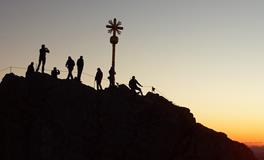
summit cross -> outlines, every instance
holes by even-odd
[[[120,34],[121,34],[121,30],[123,30],[123,27],[121,26],[122,24],[121,22],[116,20],[116,18],[112,19],[114,20],[109,20],[108,23],[108,25],[106,25],[106,28],[110,29],[108,31],[108,33],[112,34],[113,32],[113,34],[110,39],[110,43],[112,44],[112,66],[115,71],[115,46],[118,42],[118,37],[115,35]]]

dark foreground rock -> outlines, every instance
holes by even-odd
[[[250,146],[251,149],[258,159],[259,160],[264,160],[264,146]]]
[[[0,85],[0,95],[1,99],[0,116],[0,159],[3,160],[256,160],[252,152],[243,144],[231,140],[223,133],[216,132],[203,126],[203,125],[196,123],[195,119],[188,108],[176,106],[164,98],[156,94],[150,93],[143,97],[133,95],[127,87],[122,85],[114,89],[108,89],[102,92],[96,92],[93,88],[86,86],[74,81],[60,80],[52,79],[50,76],[37,73],[28,79],[10,74],[6,75]]]

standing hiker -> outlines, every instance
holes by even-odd
[[[97,68],[97,72],[95,78],[95,79],[97,86],[97,90],[102,90],[101,82],[103,77],[103,73],[100,68]]]
[[[41,64],[42,64],[42,68],[41,72],[44,73],[44,69],[46,61],[46,53],[50,53],[49,49],[45,47],[45,44],[42,44],[41,49],[39,51],[40,55],[39,53],[39,60],[38,65],[36,71],[37,73]]]
[[[73,71],[75,64],[74,60],[69,56],[67,62],[66,61],[66,66],[68,69],[68,74],[67,79],[70,80],[68,79],[73,79],[72,71]]]
[[[79,56],[81,57],[77,60],[77,77],[78,81],[81,81],[81,76],[83,69],[84,63],[83,56]]]
[[[109,71],[109,77],[108,77],[110,85],[109,83],[109,86],[110,88],[115,86],[115,76],[116,72],[115,72],[113,67],[111,67]]]

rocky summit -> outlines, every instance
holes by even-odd
[[[223,133],[217,132],[202,125],[196,122],[194,117],[188,108],[178,106],[159,95],[152,93],[148,93],[144,96],[139,96],[132,93],[127,86],[123,85],[102,91],[97,91],[90,87],[75,81],[55,79],[46,74],[36,73],[29,78],[19,77],[13,74],[7,74],[3,79],[0,85],[0,148],[0,159],[3,160],[256,160],[255,156],[244,144],[231,140]]]

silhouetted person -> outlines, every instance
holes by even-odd
[[[116,72],[115,72],[113,67],[111,67],[109,71],[109,77],[108,78],[110,83],[109,87],[114,87],[115,85],[115,76]]]
[[[35,72],[34,68],[34,64],[32,61],[31,63],[27,68],[26,74],[26,78],[27,78],[31,77],[34,72]]]
[[[103,77],[103,73],[100,68],[97,68],[97,72],[95,78],[95,79],[97,86],[97,90],[102,90],[101,82]]]
[[[44,68],[46,61],[46,53],[50,53],[49,49],[45,47],[44,43],[41,47],[40,51],[39,49],[40,54],[39,57],[39,62],[36,70],[38,73],[39,68],[42,62],[42,73],[44,73]]]
[[[142,89],[137,86],[138,85],[142,87],[143,87],[135,78],[135,76],[132,76],[132,78],[129,82],[129,86],[133,92],[134,90],[135,94],[137,89],[141,94],[142,95],[143,95],[142,91],[140,90]]]
[[[73,71],[75,64],[75,63],[69,55],[67,62],[66,61],[66,66],[68,69],[68,74],[67,79],[73,79],[72,71]]]
[[[155,93],[155,89],[156,90],[152,85],[152,92]]]
[[[57,79],[59,74],[60,74],[60,72],[55,66],[51,72],[51,75],[52,77]]]
[[[81,57],[77,60],[77,78],[80,82],[81,80],[81,76],[83,69],[84,63],[83,56],[79,56]]]

